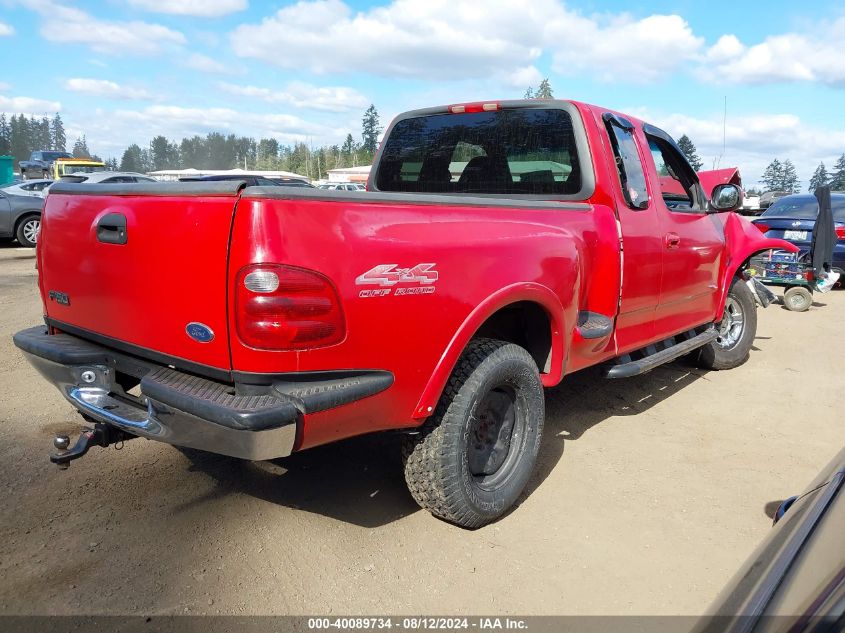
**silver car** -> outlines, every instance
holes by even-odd
[[[44,198],[39,197],[8,194],[4,190],[0,190],[0,238],[15,238],[21,246],[34,247],[36,244],[40,227],[41,215],[44,204]]]

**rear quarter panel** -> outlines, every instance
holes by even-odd
[[[248,372],[279,372],[339,369],[387,369],[395,374],[395,385],[386,392],[345,408],[342,424],[332,415],[307,416],[303,447],[369,431],[418,425],[423,421],[414,417],[422,394],[440,364],[447,368],[443,382],[453,367],[447,351],[463,348],[461,340],[450,346],[466,322],[479,319],[478,307],[488,301],[490,310],[534,293],[547,297],[546,308],[555,315],[563,342],[551,364],[555,382],[560,378],[579,303],[586,298],[585,271],[598,268],[598,259],[611,253],[616,236],[610,209],[598,214],[593,207],[542,209],[379,203],[369,194],[326,195],[327,200],[250,198],[248,189],[235,212],[228,282],[232,288],[239,268],[254,262],[282,263],[319,271],[332,279],[342,300],[347,329],[345,341],[335,346],[298,352],[257,351],[242,344],[234,330],[230,333],[233,370]],[[358,277],[382,263],[409,269],[423,263],[433,264],[438,276],[432,294],[397,294],[399,288],[416,286],[399,283],[383,296],[370,292],[388,287],[355,283]],[[599,215],[611,224],[596,228]],[[230,315],[234,310],[234,296],[230,293]]]

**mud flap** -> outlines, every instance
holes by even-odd
[[[758,304],[764,308],[768,307],[776,298],[774,294],[761,282],[757,279],[752,277],[745,282],[751,290]]]

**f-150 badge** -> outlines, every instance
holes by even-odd
[[[404,295],[431,294],[435,293],[435,283],[439,277],[439,272],[435,269],[436,263],[422,263],[409,268],[401,268],[396,264],[379,264],[356,278],[356,285],[363,286],[368,285],[381,286],[377,289],[367,290],[361,290],[358,296],[362,298],[393,295],[398,296]],[[397,284],[418,284],[415,286],[392,288]]]

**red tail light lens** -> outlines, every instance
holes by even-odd
[[[500,104],[497,102],[478,102],[473,103],[454,105],[448,107],[449,112],[453,114],[472,113],[495,111],[500,110]]]
[[[328,346],[341,342],[345,335],[345,322],[338,294],[329,279],[317,272],[300,268],[275,264],[255,264],[243,268],[237,273],[235,296],[235,317],[237,333],[242,342],[253,348],[275,350],[297,350]]]
[[[837,238],[838,241],[845,241],[845,226],[835,227],[835,231]]]
[[[754,225],[762,232],[760,233],[765,233],[769,231],[770,228],[769,225],[762,223],[754,223]]]

